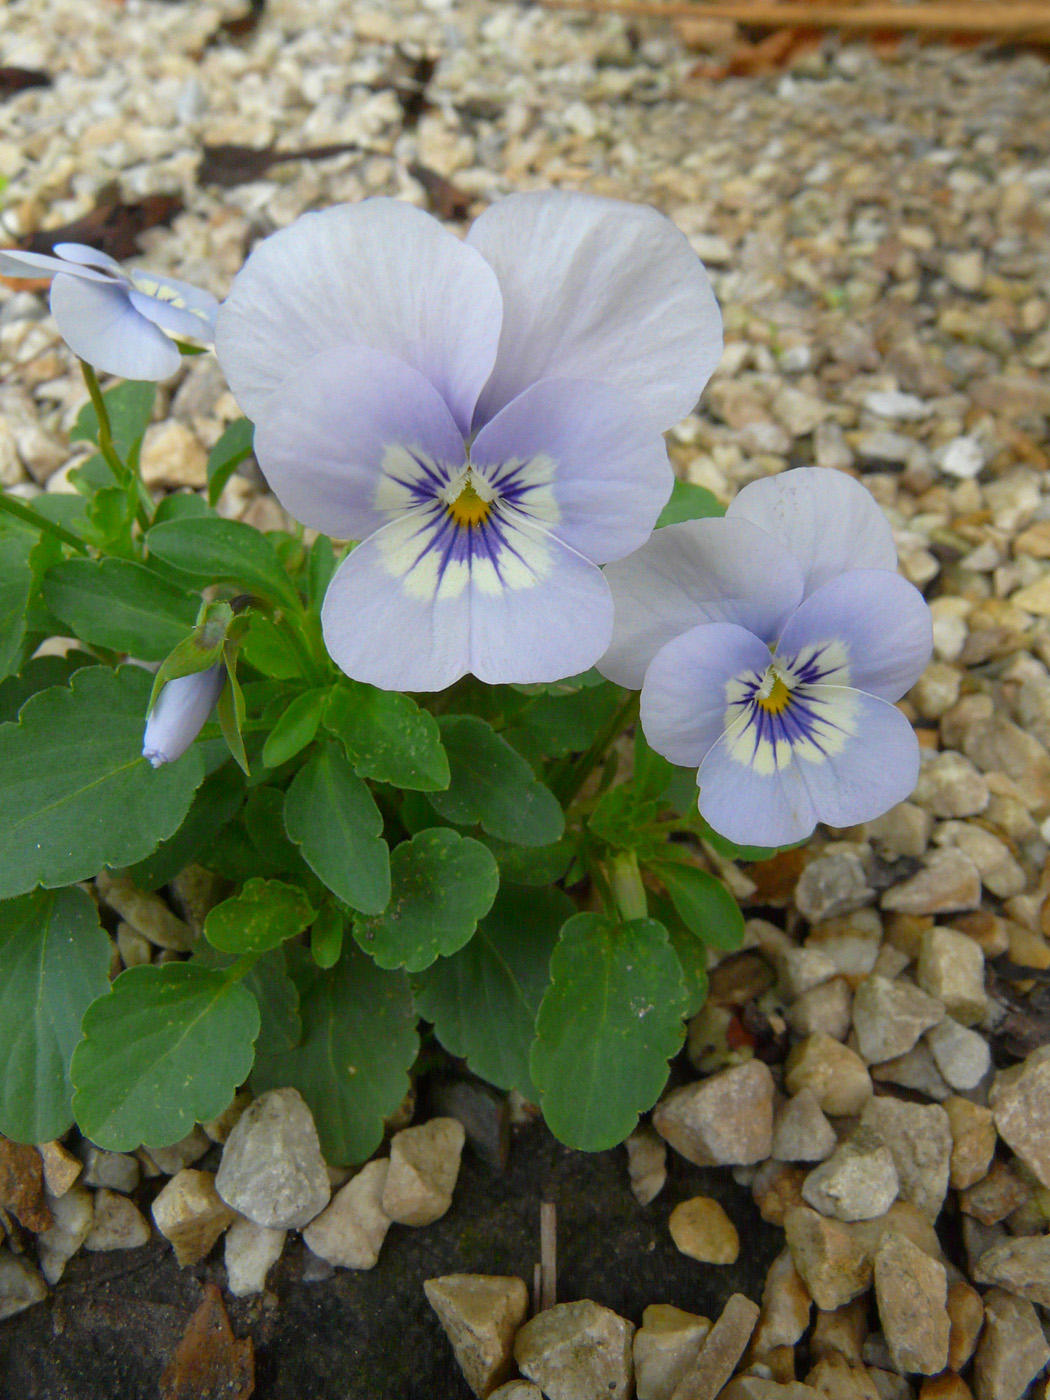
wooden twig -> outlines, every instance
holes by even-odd
[[[541,1311],[553,1307],[556,1301],[557,1285],[556,1252],[556,1232],[557,1228],[556,1207],[553,1202],[543,1201],[541,1205],[540,1225],[541,1273]]]
[[[542,1266],[540,1262],[536,1262],[534,1266],[533,1275],[532,1306],[532,1315],[535,1316],[542,1310],[541,1298],[542,1290]]]

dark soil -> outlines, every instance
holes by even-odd
[[[471,1397],[421,1285],[427,1277],[455,1272],[515,1274],[530,1283],[538,1256],[540,1201],[550,1200],[558,1207],[558,1301],[592,1298],[638,1323],[648,1303],[665,1302],[715,1318],[731,1293],[739,1290],[758,1301],[767,1267],[783,1244],[783,1234],[762,1221],[746,1189],[735,1186],[727,1172],[698,1169],[669,1153],[669,1183],[653,1204],[641,1209],[629,1191],[624,1150],[588,1155],[565,1149],[538,1123],[518,1131],[504,1173],[466,1151],[452,1209],[442,1220],[421,1230],[392,1226],[376,1268],[368,1272],[338,1271],[317,1279],[319,1263],[293,1235],[269,1278],[268,1294],[242,1300],[225,1297],[234,1332],[255,1341],[256,1400],[465,1400]],[[0,1397],[4,1400],[157,1400],[159,1380],[209,1280],[224,1285],[221,1242],[203,1264],[180,1271],[166,1242],[157,1241],[136,1251],[76,1256],[48,1301],[0,1324]],[[702,1265],[679,1254],[669,1237],[666,1220],[675,1204],[699,1193],[721,1199],[742,1237],[741,1259],[732,1267]]]

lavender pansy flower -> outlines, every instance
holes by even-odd
[[[920,751],[911,725],[893,704],[915,683],[932,654],[932,621],[922,594],[897,574],[891,530],[877,504],[859,483],[835,471],[808,467],[753,483],[741,490],[723,519],[698,520],[661,529],[637,552],[606,570],[617,610],[613,643],[598,668],[614,682],[641,689],[641,724],[651,746],[674,763],[698,767],[699,810],[714,829],[737,843],[777,846],[805,839],[819,820],[840,828],[872,819],[909,795],[917,779]]]
[[[173,762],[183,755],[196,738],[222,693],[226,678],[226,667],[220,663],[203,670],[175,678],[164,684],[148,717],[145,729],[142,753],[155,768]]]
[[[721,353],[721,320],[704,271],[683,234],[653,210],[575,193],[515,194],[490,207],[461,241],[428,215],[405,203],[380,198],[308,214],[255,249],[218,314],[216,351],[235,397],[256,426],[255,453],[273,491],[295,518],[328,534],[361,541],[334,575],[321,612],[326,646],[338,665],[355,678],[388,689],[439,690],[469,672],[490,683],[554,680],[588,668],[609,645],[613,601],[598,565],[631,553],[648,535],[673,483],[661,432],[691,410]]]
[[[182,357],[171,336],[211,344],[218,302],[211,294],[177,279],[135,269],[125,271],[112,257],[92,247],[74,243],[55,244],[55,256],[0,248],[0,274],[14,278],[53,276],[49,305],[62,337],[78,357],[104,372],[124,378],[151,381],[166,380],[178,370]]]

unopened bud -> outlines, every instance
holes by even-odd
[[[164,685],[147,720],[142,752],[154,768],[173,762],[183,755],[196,738],[219,698],[226,680],[225,666],[220,663],[202,671],[175,678]]]

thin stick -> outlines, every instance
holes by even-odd
[[[545,1310],[555,1306],[557,1289],[556,1240],[557,1224],[556,1207],[553,1202],[543,1201],[541,1205],[540,1225],[541,1273],[541,1296],[540,1309]]]
[[[1047,9],[1044,4],[1020,3],[965,4],[958,0],[929,0],[916,4],[886,3],[845,3],[839,0],[708,0],[539,0],[540,6],[553,10],[572,10],[637,17],[668,18],[723,19],[760,27],[776,28],[802,26],[864,30],[898,29],[908,31],[958,32],[1016,36],[1050,36]]]
[[[542,1264],[538,1262],[534,1264],[533,1277],[532,1306],[532,1313],[535,1317],[541,1310],[542,1274]]]

